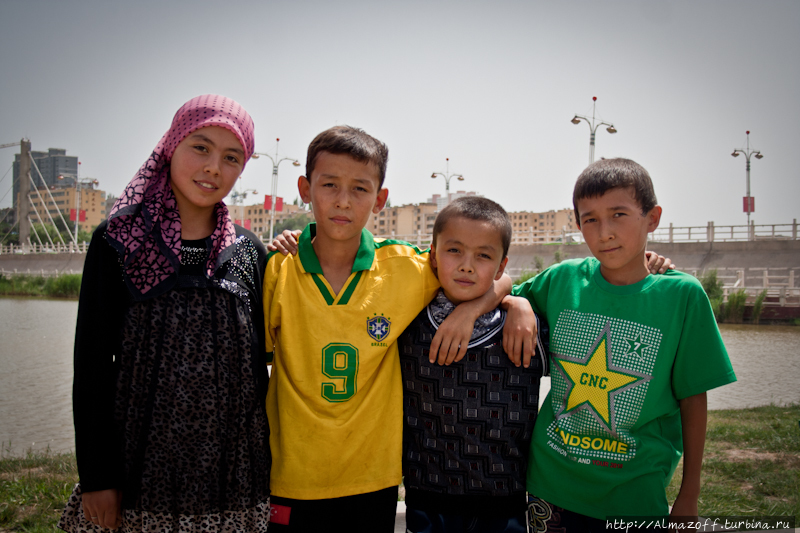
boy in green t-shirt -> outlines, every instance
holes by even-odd
[[[579,226],[594,258],[566,261],[554,266],[513,290],[514,295],[528,297],[535,311],[549,318],[552,387],[540,412],[531,442],[527,486],[530,495],[529,518],[532,524],[547,525],[547,530],[578,531],[605,531],[607,518],[621,516],[665,516],[670,513],[665,491],[681,455],[685,453],[682,484],[671,513],[673,517],[696,517],[706,425],[706,391],[736,380],[709,303],[700,283],[692,276],[672,271],[660,276],[651,276],[644,260],[648,234],[658,227],[661,213],[648,172],[638,164],[623,158],[597,161],[582,172],[574,188],[573,203]]]

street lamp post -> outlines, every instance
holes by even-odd
[[[244,206],[242,205],[248,194],[252,194],[254,195],[258,194],[257,190],[253,189],[246,189],[242,191],[238,190],[234,190],[230,195],[233,204],[240,206],[240,220],[243,228],[244,226]]]
[[[253,159],[257,159],[261,156],[267,156],[273,163],[271,193],[272,200],[270,214],[270,239],[272,239],[274,234],[275,210],[277,194],[278,168],[281,162],[286,161],[291,161],[293,166],[299,167],[300,163],[295,159],[287,157],[281,158],[279,160],[278,151],[280,138],[276,138],[276,151],[274,159],[270,154],[254,152],[252,156]]]
[[[431,178],[435,179],[438,175],[445,179],[446,187],[447,203],[450,204],[450,193],[449,184],[451,178],[455,178],[459,181],[464,181],[465,178],[461,174],[449,173],[449,158],[446,158],[446,173],[436,172],[432,173]]]
[[[594,155],[596,131],[599,126],[604,125],[608,126],[607,131],[612,134],[618,133],[616,129],[612,124],[604,122],[595,123],[595,110],[597,97],[593,97],[593,110],[591,120],[587,117],[578,115],[576,114],[571,121],[574,124],[579,124],[582,120],[586,121],[590,129],[590,145],[589,164],[594,163]]]
[[[751,164],[750,160],[753,155],[758,159],[764,158],[760,151],[750,149],[749,144],[749,135],[750,131],[746,131],[747,139],[746,143],[747,149],[735,149],[731,155],[738,158],[739,154],[744,154],[746,158],[746,196],[744,200],[744,206],[747,216],[748,235],[750,235],[750,214],[754,209],[754,202],[751,197],[750,190],[750,174]]]

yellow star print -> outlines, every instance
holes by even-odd
[[[613,371],[608,368],[608,358],[607,337],[604,335],[601,341],[586,363],[579,363],[561,360],[556,360],[572,383],[567,400],[566,412],[585,403],[591,406],[607,425],[610,425],[610,398],[612,392],[640,379],[639,377]]]

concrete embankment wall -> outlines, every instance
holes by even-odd
[[[800,268],[800,241],[782,240],[763,241],[698,243],[648,243],[648,249],[670,258],[682,270],[687,271],[717,268],[741,269],[758,268]],[[560,254],[562,259],[590,257],[591,253],[586,245],[582,243],[566,245],[546,245],[512,246],[509,252],[509,266],[512,276],[522,269],[535,269],[535,258],[540,257],[546,267],[555,261],[556,251]]]
[[[647,248],[670,258],[681,270],[688,271],[715,268],[734,268],[738,269],[761,268],[800,268],[800,241],[780,240],[770,241],[695,243],[650,243]],[[82,272],[85,253],[62,253],[60,254],[0,254],[0,270],[37,273],[43,271],[48,273],[59,272]],[[509,252],[509,267],[512,275],[518,274],[520,270],[535,267],[535,258],[540,257],[545,267],[555,262],[556,251],[560,253],[562,259],[587,257],[591,255],[586,244],[571,244],[569,245],[546,245],[512,246]]]
[[[86,253],[57,253],[49,254],[46,253],[42,254],[6,254],[0,255],[0,270],[7,272],[12,272],[16,271],[22,273],[41,274],[43,270],[46,274],[59,273],[82,273]]]

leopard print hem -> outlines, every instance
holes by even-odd
[[[231,510],[214,513],[195,515],[159,513],[141,510],[124,509],[122,525],[117,531],[121,533],[232,533],[244,531],[262,533],[267,531],[270,512],[269,498],[252,508],[241,510]],[[58,523],[60,529],[72,533],[98,533],[110,531],[93,524],[86,519],[83,512],[80,484],[76,484]]]

